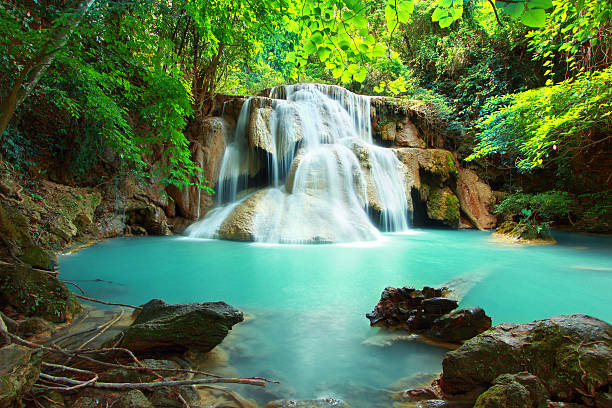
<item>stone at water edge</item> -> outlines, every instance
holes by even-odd
[[[458,301],[444,297],[447,289],[443,288],[436,289],[428,287],[418,290],[409,287],[397,288],[387,287],[383,292],[380,300],[373,311],[365,316],[370,320],[371,326],[380,326],[398,329],[403,329],[444,342],[459,343],[475,336],[491,327],[491,320],[481,308],[456,309],[458,305]]]
[[[527,372],[523,372],[516,374],[505,374],[501,375],[494,380],[493,386],[479,396],[473,408],[520,408],[531,407],[536,408],[542,406],[545,402],[547,398],[547,393],[541,381],[535,376]]]
[[[0,304],[7,304],[12,306],[15,310],[28,316],[38,316],[55,323],[62,323],[68,320],[79,311],[80,307],[76,299],[64,285],[54,276],[46,272],[34,269],[27,265],[0,264]]]
[[[121,339],[119,346],[127,348],[141,355],[153,354],[159,352],[179,353],[191,349],[206,352],[210,351],[224,339],[233,325],[244,320],[242,312],[224,302],[209,302],[171,305],[159,299],[154,299],[144,305],[136,319],[117,339]]]
[[[447,353],[443,361],[443,371],[440,382],[440,389],[445,395],[456,396],[482,388],[489,388],[499,375],[527,371],[539,378],[552,400],[558,401],[590,403],[606,396],[598,395],[608,393],[612,383],[612,325],[590,316],[582,315],[570,315],[549,318],[526,324],[501,324],[467,341],[458,349]],[[584,397],[589,393],[593,398]]]
[[[38,378],[42,361],[42,352],[32,350],[28,348],[14,344],[0,348],[0,408],[7,408],[18,402],[25,394],[29,392],[33,384]]]

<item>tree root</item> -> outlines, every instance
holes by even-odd
[[[136,310],[142,310],[142,307],[138,306],[132,306],[134,305],[115,303],[111,302],[107,302],[87,297],[82,295],[74,294],[75,297],[89,301],[104,304],[104,305],[117,306],[132,308]]]

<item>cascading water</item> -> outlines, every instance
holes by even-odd
[[[272,89],[270,98],[251,98],[243,104],[232,140],[228,141],[220,169],[217,196],[217,207],[209,212],[205,218],[189,227],[186,232],[188,236],[247,240],[276,243],[350,242],[376,239],[381,235],[368,216],[373,215],[382,231],[399,231],[407,229],[409,224],[409,199],[404,186],[403,166],[392,150],[372,144],[369,97],[354,94],[341,87],[317,84],[297,84]],[[249,182],[256,174],[265,175],[268,180],[264,188],[249,190]]]

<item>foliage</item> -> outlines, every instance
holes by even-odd
[[[523,238],[536,238],[549,235],[549,230],[553,220],[568,216],[575,204],[574,199],[569,193],[553,190],[542,193],[530,194],[519,192],[506,196],[503,201],[496,206],[494,213],[501,214],[510,222],[502,226],[502,230],[507,229],[503,232]]]
[[[606,68],[612,64],[612,8],[608,2],[593,0],[570,1],[566,0],[553,0],[553,9],[547,16],[546,23],[541,27],[528,33],[530,49],[533,53],[534,60],[538,61],[543,60],[543,66],[547,69],[545,74],[549,77],[547,84],[551,85],[556,78],[565,79],[586,72],[592,72]]]
[[[509,161],[516,162],[516,167],[524,171],[554,163],[557,168],[561,168],[572,160],[574,156],[597,143],[603,143],[611,138],[612,126],[612,69],[607,69],[592,75],[584,74],[577,78],[554,85],[493,99],[487,106],[488,114],[478,123],[481,130],[478,143],[468,160],[495,153],[507,156]]]

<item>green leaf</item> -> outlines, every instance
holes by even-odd
[[[324,40],[324,38],[321,32],[317,31],[314,31],[310,37],[310,39],[315,45],[323,44]]]
[[[309,55],[315,52],[317,48],[315,43],[314,43],[310,40],[308,40],[305,45],[304,48],[304,53],[305,51],[306,55]]]
[[[354,25],[360,28],[367,28],[368,24],[368,22],[366,18],[361,14],[357,14],[351,21],[352,21]]]
[[[341,80],[343,83],[347,83],[351,81],[352,75],[352,74],[350,71],[346,70],[342,73]]]
[[[357,73],[353,74],[353,76],[354,80],[360,83],[362,83],[365,79],[367,75],[367,69],[364,67],[362,67]]]
[[[412,0],[400,0],[398,4],[397,11],[397,16],[400,23],[408,23],[414,10],[414,4]]]
[[[546,19],[546,14],[544,10],[540,9],[531,9],[526,11],[522,16],[521,14],[521,20],[524,25],[531,27],[540,27],[544,26]]]
[[[332,74],[335,79],[340,78],[344,72],[345,71],[343,66],[337,66],[336,68],[332,69]]]
[[[443,28],[450,26],[453,22],[454,21],[452,17],[450,17],[440,18],[439,23],[440,27]]]
[[[438,7],[444,8],[448,8],[452,6],[452,0],[439,0],[438,5]]]
[[[387,24],[387,28],[389,32],[393,32],[398,24],[396,17],[395,7],[391,4],[388,3],[385,7],[385,17]]]
[[[501,8],[502,11],[509,16],[510,16],[511,19],[516,20],[522,15],[525,9],[524,4],[525,3],[502,3],[504,4]]]
[[[324,62],[328,59],[330,55],[332,50],[329,48],[325,46],[321,46],[323,47],[318,48],[317,52],[320,60],[323,62]]]
[[[438,21],[442,18],[446,17],[450,14],[449,13],[448,9],[442,9],[438,7],[434,11],[431,18],[433,22],[437,22]]]
[[[295,63],[296,61],[296,53],[294,52],[290,52],[286,54],[286,61],[289,62]]]
[[[553,7],[553,5],[552,0],[527,0],[527,6],[530,10],[535,8],[540,9],[548,9]]]

